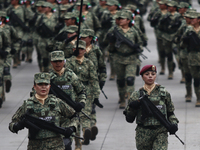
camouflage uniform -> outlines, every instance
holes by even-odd
[[[0,28],[0,109],[2,105],[2,104],[5,99],[4,87],[3,76],[4,72],[5,74],[5,70],[4,68],[5,62],[8,56],[9,57],[8,53],[9,55],[11,48],[10,50],[11,43],[9,34],[6,33],[5,30],[2,29],[4,28]]]
[[[78,59],[74,56],[72,56],[72,57],[66,60],[66,68],[72,69],[77,75],[86,88],[86,93],[87,97],[86,104],[85,108],[83,110],[85,113],[93,119],[92,112],[92,108],[93,102],[95,98],[99,98],[100,91],[98,81],[97,73],[94,65],[91,60],[88,59],[84,57],[80,60]],[[87,145],[89,144],[90,137],[91,133],[91,127],[95,125],[94,124],[91,120],[86,117],[82,115],[80,115],[80,121],[82,128],[85,141],[83,143]],[[82,48],[85,49],[86,47],[86,46],[85,42],[80,40],[78,48]],[[80,140],[76,139],[75,142],[76,148],[81,148],[81,145]],[[77,132],[77,135],[80,136],[80,132]],[[95,120],[96,122],[96,117]],[[87,139],[87,143],[86,141]]]
[[[88,11],[82,12],[82,17],[85,19],[80,19],[79,17],[79,19],[84,21],[82,22],[81,23],[81,29],[91,29],[95,31],[95,35],[98,37],[100,37],[101,33],[101,25],[99,20],[95,14],[91,11],[87,10]],[[88,2],[87,0],[83,0],[83,5],[87,5],[87,7],[89,7]],[[80,4],[80,0],[78,1],[77,1],[76,5],[79,6],[80,6],[81,2]],[[78,14],[80,13],[77,9],[76,12]]]
[[[103,11],[107,10],[107,6],[102,6],[100,4],[96,5],[96,6],[92,8],[93,13],[99,18],[97,19],[100,19],[102,15]],[[105,1],[107,0],[103,0],[101,1]]]
[[[173,72],[175,68],[175,63],[173,61],[173,56],[172,43],[172,39],[173,41],[175,34],[176,36],[176,31],[174,29],[170,28],[171,26],[169,25],[172,25],[180,15],[179,13],[175,11],[175,12],[172,13],[168,12],[165,14],[161,16],[160,21],[158,24],[158,28],[160,29],[161,33],[160,33],[162,40],[162,49],[160,49],[160,56],[161,70],[160,74],[164,74],[165,68],[165,59],[167,56],[168,72],[169,72],[168,79],[173,79]],[[176,7],[177,5],[178,4],[174,1],[168,1],[167,4],[167,6]],[[168,19],[170,19],[170,21],[165,21]],[[163,22],[164,20],[164,24]]]
[[[182,41],[181,46],[183,48],[187,48],[188,52],[188,63],[191,75],[194,80],[194,90],[197,98],[196,107],[200,107],[200,65],[199,61],[200,63],[199,57],[200,59],[200,52],[199,54],[200,46],[198,45],[194,45],[196,44],[192,43],[192,39],[190,40],[191,37],[189,37],[190,33],[193,32],[197,35],[198,39],[200,37],[200,33],[198,29],[197,32],[194,28],[194,26],[188,26],[182,37]],[[190,18],[194,19],[199,17],[199,13],[195,12],[194,12],[190,14]]]
[[[10,18],[11,22],[11,25],[14,26],[15,29],[18,33],[20,39],[25,40],[27,39],[24,39],[24,33],[28,31],[30,29],[22,27],[20,24],[15,21],[13,21],[14,18],[15,17],[11,16],[11,12],[15,12],[14,13],[21,21],[21,22],[25,24],[25,15],[23,7],[20,5],[15,6],[15,7],[12,5],[10,5],[6,10],[7,14]],[[20,52],[23,48],[24,47],[20,47],[18,51],[16,53],[14,57],[14,61],[13,68],[17,68],[18,65],[20,65]]]
[[[51,79],[54,84],[55,84],[63,90],[70,98],[78,103],[80,103],[81,106],[85,105],[86,101],[86,94],[84,85],[81,82],[73,71],[68,68],[63,68],[58,72],[54,70],[50,71]],[[51,62],[56,61],[63,61],[65,60],[63,51],[54,51],[52,52],[51,53]],[[65,144],[66,149],[70,147],[73,139],[65,138],[64,137],[64,141],[69,141],[65,143],[71,143],[69,144]],[[65,120],[65,118],[62,119]]]
[[[23,115],[28,111],[26,110],[32,110],[30,115],[39,118],[43,118],[44,120],[48,118],[52,118],[51,119],[50,121],[55,123],[55,125],[60,126],[66,128],[66,124],[68,124],[73,127],[77,128],[77,117],[73,117],[70,121],[70,123],[62,122],[61,123],[62,117],[64,117],[69,119],[74,115],[75,111],[72,108],[61,100],[52,95],[47,95],[47,99],[46,97],[43,106],[42,104],[37,98],[37,94],[32,97],[24,101],[23,105],[19,108],[12,118],[12,122],[9,125],[10,132],[17,133],[19,129],[16,130],[16,126],[19,125],[22,120]],[[33,138],[29,129],[29,140],[27,150],[35,149],[41,150],[46,149],[51,149],[64,150],[64,144],[62,140],[62,135],[59,134],[48,130],[42,129],[36,134],[35,138],[34,136]],[[46,73],[37,73],[39,74],[35,74],[34,78],[35,84],[44,83],[50,84],[50,75]],[[25,126],[21,128],[22,130]]]
[[[132,123],[135,119],[136,117],[136,125],[137,123],[136,132],[136,138],[135,136],[136,142],[136,146],[138,150],[153,150],[151,149],[167,150],[168,144],[168,139],[167,129],[154,117],[148,117],[142,120],[142,108],[140,105],[137,109],[132,108],[128,105],[126,108],[124,114],[125,112],[126,117],[130,118],[131,122],[129,123]],[[151,92],[148,96],[151,102],[160,107],[161,105],[160,110],[169,120],[172,124],[176,124],[179,122],[173,112],[174,112],[174,106],[170,95],[163,86],[159,85],[155,85],[154,89]],[[129,100],[128,104],[129,104],[134,101],[139,101],[137,100],[141,97],[140,93],[141,91],[144,95],[148,95],[147,91],[143,88],[142,88],[138,91],[133,92]]]
[[[117,73],[116,71],[117,77],[118,90],[121,103],[120,104],[120,108],[124,108],[125,106],[125,95],[126,91],[129,95],[134,91],[134,83],[136,72],[138,58],[139,56],[136,50],[137,49],[130,48],[127,44],[123,43],[118,47],[116,43],[116,42],[110,44],[110,49],[108,50],[115,53],[114,56],[115,67],[119,68],[118,69]],[[123,35],[133,43],[135,45],[136,43],[141,50],[142,48],[142,41],[137,31],[133,28],[128,29],[128,31],[124,32],[122,28],[118,26],[115,28]],[[129,11],[123,11],[121,14],[120,18],[128,18],[130,21],[132,18],[132,13]],[[112,33],[115,27],[114,27],[109,30],[109,33],[113,34]],[[127,83],[127,89],[126,86],[125,86]]]
[[[38,33],[38,34],[42,37],[38,39],[38,48],[41,55],[41,59],[42,63],[41,62],[42,67],[39,69],[43,72],[48,72],[50,67],[49,53],[46,48],[47,47],[50,40],[54,35],[55,27],[57,23],[58,19],[56,15],[52,13],[47,14],[49,15],[45,14],[40,15],[37,20],[35,26],[36,24],[36,29]],[[40,26],[44,24],[51,32],[52,33],[46,32],[48,33],[44,33],[43,29]],[[53,8],[52,4],[47,2],[44,2],[43,6],[46,7]]]

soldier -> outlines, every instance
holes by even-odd
[[[107,0],[100,0],[99,3],[100,4],[95,6],[95,8],[94,6],[92,10],[93,12],[98,18],[99,20],[101,18],[103,11],[107,10],[107,6],[106,3],[107,5]]]
[[[162,47],[163,47],[160,51],[160,56],[161,70],[160,75],[163,75],[165,72],[165,58],[167,57],[168,74],[168,78],[169,80],[173,79],[173,72],[175,68],[175,64],[173,61],[173,56],[172,43],[172,39],[173,41],[175,34],[176,36],[177,27],[171,25],[180,17],[180,14],[176,11],[177,7],[177,2],[173,1],[168,1],[166,5],[168,6],[168,11],[167,13],[162,15],[158,24],[158,28],[160,29],[161,33],[160,32],[162,39]]]
[[[199,74],[200,66],[199,61],[200,63],[199,57],[200,59],[199,54],[200,47],[199,43],[200,39],[199,40],[200,32],[200,28],[199,21],[198,17],[200,16],[199,13],[195,12],[191,12],[190,16],[191,20],[191,26],[188,26],[182,37],[182,41],[181,46],[183,48],[187,48],[188,52],[188,63],[191,75],[194,80],[194,89],[197,99],[195,106],[198,107],[200,107],[200,78]],[[191,79],[191,77],[188,76],[186,77]],[[190,96],[189,94],[188,96]]]
[[[34,88],[36,92],[36,94],[30,98],[24,101],[22,105],[16,112],[12,117],[12,121],[9,125],[9,130],[14,133],[18,133],[18,131],[24,129],[26,126],[27,128],[26,119],[22,117],[27,113],[29,112],[30,115],[43,120],[47,120],[52,123],[55,123],[56,126],[61,126],[65,131],[65,136],[68,137],[72,135],[72,133],[76,131],[77,123],[77,117],[72,116],[76,113],[75,112],[70,106],[65,103],[60,99],[52,95],[48,95],[50,88],[50,75],[47,73],[38,73],[34,75]],[[39,133],[32,133],[33,129],[29,126],[29,140],[28,144],[27,149],[35,149],[39,150],[48,149],[55,149],[64,150],[64,145],[61,134],[46,129],[42,129],[37,132]],[[66,122],[62,123],[62,117],[66,118],[71,119],[69,123]],[[67,124],[70,126],[69,127],[65,125]]]
[[[93,12],[89,11],[90,7],[91,7],[90,2],[89,4],[87,0],[83,0],[82,13],[82,18],[79,18],[79,19],[81,23],[81,29],[91,29],[95,31],[95,35],[98,37],[100,37],[101,33],[101,25],[99,20],[95,14]],[[77,6],[77,10],[79,11],[75,11],[79,14],[81,2],[82,1],[78,0],[76,4]]]
[[[146,107],[145,109],[141,103],[142,103],[144,97],[148,98],[152,103],[152,104],[156,106],[163,116],[169,120],[172,125],[171,126],[170,134],[175,134],[178,129],[177,125],[179,121],[178,120],[174,114],[174,106],[169,92],[164,87],[160,85],[155,83],[156,77],[157,76],[156,72],[156,66],[152,65],[146,65],[141,69],[140,74],[144,82],[144,86],[137,91],[136,91],[132,93],[127,106],[124,112],[124,113],[126,117],[126,121],[129,123],[133,123],[136,117],[136,125],[137,123],[136,132],[136,147],[138,150],[163,149],[167,149],[168,145],[168,137],[167,130],[163,124],[153,115],[153,116],[147,113],[144,115]]]
[[[90,60],[84,56],[87,50],[86,46],[87,46],[85,41],[80,40],[79,42],[78,49],[79,53],[77,56],[73,56],[70,58],[66,60],[66,68],[72,69],[74,71],[86,88],[87,99],[85,108],[83,109],[85,113],[93,119],[92,112],[92,108],[94,103],[99,102],[99,97],[100,91],[99,87],[98,78],[95,66],[94,65],[91,60]],[[75,150],[82,150],[81,146],[83,144],[87,146],[90,142],[90,140],[95,140],[98,132],[98,128],[96,126],[96,119],[94,125],[93,120],[91,120],[82,115],[80,116],[80,124],[82,127],[83,134],[84,140],[82,144],[78,138],[75,141],[75,146],[76,146]],[[77,132],[77,135],[80,136],[80,132]],[[77,43],[75,43],[75,48]],[[82,33],[85,34],[85,32]]]
[[[50,67],[49,53],[46,48],[47,47],[49,42],[54,35],[55,27],[58,21],[58,19],[55,14],[54,15],[52,11],[53,7],[52,4],[48,2],[44,2],[43,5],[43,6],[45,10],[45,14],[40,15],[37,20],[35,26],[36,26],[36,30],[38,34],[39,34],[41,38],[38,39],[38,46],[37,46],[41,55],[41,62],[42,60],[40,71],[44,72],[48,72]]]
[[[116,71],[117,77],[117,81],[118,89],[120,100],[120,104],[119,109],[124,109],[126,104],[125,101],[125,95],[126,91],[128,93],[128,97],[130,97],[130,95],[134,90],[134,83],[136,72],[137,61],[139,56],[139,54],[142,50],[142,41],[137,31],[133,28],[131,28],[132,24],[131,25],[132,15],[131,11],[123,10],[120,16],[120,21],[119,26],[114,27],[109,30],[109,32],[110,46],[109,51],[114,52],[114,61],[115,65],[118,69],[117,73]],[[118,44],[116,38],[113,34],[114,30],[124,36],[124,37],[132,42],[132,46],[128,46],[125,42],[123,43]]]
[[[64,68],[65,61],[64,52],[62,51],[54,51],[50,53],[51,59],[51,63],[53,70],[50,71],[51,81],[59,87],[73,100],[77,102],[78,103],[75,110],[78,112],[80,112],[82,108],[84,108],[86,101],[86,97],[85,88],[84,86],[74,72],[68,68]],[[71,147],[72,139],[66,138],[64,138],[64,140],[66,144],[65,146],[66,148],[67,149]],[[71,144],[68,144],[69,143]]]
[[[11,24],[17,31],[20,38],[20,39],[25,40],[27,39],[24,39],[24,33],[29,31],[29,29],[26,25],[25,27],[25,15],[24,10],[22,6],[19,4],[23,1],[16,0],[12,0],[11,3],[11,4],[6,10],[7,14],[10,18]],[[17,68],[18,64],[19,66],[21,62],[20,61],[20,50],[24,48],[22,46],[21,49],[18,50],[15,55],[13,59],[13,61],[14,59],[13,68]]]

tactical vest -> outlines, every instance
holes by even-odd
[[[51,74],[51,79],[52,79],[54,84],[55,84],[60,88],[68,95],[72,98],[71,99],[75,101],[75,93],[72,83],[73,82],[72,78],[72,74],[73,72],[71,70],[67,69],[65,69],[64,74],[61,76],[57,76],[55,73],[52,75],[53,72],[49,74]]]
[[[149,95],[148,97],[153,104],[163,113],[167,120],[167,110],[165,102],[166,92],[166,91],[165,87],[161,86],[158,86],[159,90],[158,94],[154,95],[153,93],[153,95]],[[138,112],[136,122],[138,124],[140,124],[144,126],[148,126],[161,125],[160,120],[159,122],[156,118],[152,116],[153,117],[148,117],[143,120],[142,119],[142,110],[141,108]],[[145,94],[144,92],[143,90],[143,94]],[[138,95],[140,95],[139,93]],[[139,92],[140,94],[140,91]]]
[[[48,104],[41,105],[40,103],[34,102],[34,98],[36,97],[32,97],[25,101],[26,110],[32,110],[28,112],[32,113],[30,115],[41,119],[44,120],[55,123],[56,126],[60,126],[61,111],[59,107],[58,108],[58,103],[55,101],[56,97],[52,95],[49,95],[47,99]],[[35,137],[32,136],[31,131],[29,128],[29,139],[44,139],[54,137],[58,137],[61,135],[54,132],[48,130],[42,129],[37,133]]]

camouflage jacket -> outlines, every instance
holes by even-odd
[[[96,15],[92,12],[88,11],[87,15],[83,17],[85,17],[85,19],[81,24],[81,29],[91,29],[95,31],[95,35],[98,37],[100,37],[101,33],[101,25],[99,20]],[[79,11],[75,11],[78,13],[79,15]]]
[[[77,57],[73,56],[72,57],[66,60],[66,67],[72,69],[76,74],[82,82],[86,87],[86,92],[87,96],[93,96],[93,98],[98,98],[100,93],[99,83],[98,80],[97,73],[96,73],[94,65],[90,59],[84,58],[83,62],[80,64],[76,58]]]
[[[169,118],[169,121],[174,124],[176,124],[179,122],[175,115],[173,113],[175,109],[174,106],[174,105],[171,99],[170,93],[168,93],[164,87],[159,85],[156,85],[155,87],[148,97],[152,103],[154,103],[157,107],[163,114],[166,118],[166,119]],[[142,90],[144,95],[146,94],[147,96],[147,91],[144,90],[144,88],[142,88],[138,91],[133,92],[128,102],[128,104],[125,110],[127,116],[134,118],[136,117],[136,123],[144,126],[148,126],[161,125],[160,121],[158,121],[155,117],[151,116],[149,116],[143,120],[142,119],[142,111],[143,111],[141,106],[137,109],[130,108],[129,105],[132,101],[135,101],[139,99],[140,97],[140,90]],[[172,114],[173,115],[168,116],[166,115],[168,114]]]
[[[200,45],[197,46],[192,43],[190,43],[190,39],[188,39],[188,40],[184,42],[184,38],[190,37],[189,36],[189,35],[191,32],[195,32],[197,35],[199,39],[200,37],[200,30],[198,33],[194,30],[193,26],[187,26],[186,30],[181,38],[181,45],[180,43],[181,48],[185,48],[187,49],[189,54],[188,57],[188,62],[189,66],[200,66]]]
[[[99,80],[102,81],[106,81],[107,76],[106,71],[106,63],[105,65],[103,54],[100,49],[97,45],[92,45],[92,49],[87,53],[86,51],[85,56],[85,57],[91,60],[93,63],[96,69],[94,70],[96,70],[99,77]]]
[[[114,56],[114,60],[116,63],[125,64],[132,64],[136,63],[137,60],[139,56],[138,56],[139,54],[132,48],[127,45],[128,44],[122,43],[118,48],[116,45],[116,41],[113,45],[113,43],[110,43],[109,51],[112,52],[117,53]],[[131,28],[125,33],[123,31],[119,26],[116,26],[117,30],[128,39],[134,44],[138,44],[141,50],[142,49],[143,49],[142,45],[143,43],[139,34],[133,27]],[[108,32],[108,33],[112,33],[115,27],[112,27]]]
[[[85,92],[85,88],[84,86],[79,79],[75,73],[71,70],[67,68],[66,67],[64,73],[60,76],[53,70],[52,70],[49,72],[51,76],[51,80],[53,80],[53,83],[57,85],[59,87],[67,94],[71,97],[71,99],[78,102],[82,102],[85,103],[86,97]],[[76,98],[74,97],[77,96]]]
[[[108,9],[107,8],[106,6],[105,8],[100,6],[101,5],[96,5],[95,8],[94,6],[92,10],[93,12],[98,18],[99,19],[100,19],[104,11]]]
[[[68,127],[66,126],[62,126],[61,122],[62,118],[62,117],[70,119],[74,114],[75,112],[72,108],[61,100],[52,95],[48,95],[48,96],[43,105],[37,100],[35,96],[32,97],[24,101],[23,103],[15,113],[12,118],[12,122],[10,123],[9,124],[9,128],[11,132],[15,133],[15,131],[13,129],[14,124],[20,121],[25,113],[28,111],[26,110],[33,110],[30,115],[38,118],[42,118],[43,120],[47,120],[51,122],[54,122],[56,126]],[[36,135],[35,139],[39,139],[40,140],[55,137],[62,136],[59,134],[48,130],[42,129],[36,134]],[[68,124],[71,126],[77,127],[77,118],[75,117],[73,117]],[[29,131],[29,135],[30,137],[30,133]]]

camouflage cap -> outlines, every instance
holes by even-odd
[[[79,40],[78,48],[86,49],[86,42],[82,40]],[[77,42],[78,41],[75,41],[74,48],[76,48]]]
[[[196,12],[196,9],[187,9],[187,10],[184,14],[184,16],[190,18],[190,13],[195,12]]]
[[[44,1],[38,1],[35,6],[37,7],[42,6],[43,6]]]
[[[129,10],[136,10],[137,8],[137,6],[132,4],[128,4],[124,9]]]
[[[95,35],[94,30],[90,29],[82,29],[80,35],[80,37],[84,37],[93,36]]]
[[[131,11],[127,10],[123,10],[121,13],[120,18],[126,19],[126,18],[130,20],[133,20],[132,13]]]
[[[168,1],[167,4],[167,6],[174,7],[178,6],[178,3],[175,1]]]
[[[180,8],[188,8],[189,6],[189,4],[185,2],[179,2],[181,3],[177,6]]]
[[[34,76],[34,81],[36,84],[41,83],[46,83],[50,84],[50,75],[51,74],[42,72],[40,73],[36,73]]]
[[[83,0],[83,5],[87,5],[89,2],[87,0]],[[81,0],[78,0],[76,3],[76,5],[81,5]]]
[[[123,11],[117,11],[115,15],[112,17],[115,19],[120,18],[121,12]]]
[[[69,19],[78,17],[77,16],[77,14],[73,12],[68,12],[64,15],[64,19]]]
[[[49,2],[45,2],[41,5],[44,7],[48,7],[52,9],[54,8],[52,4]]]
[[[188,18],[194,19],[199,17],[199,13],[197,12],[190,12],[190,17]]]
[[[78,26],[74,25],[71,25],[67,27],[66,32],[71,33],[77,32],[78,30]]]
[[[166,0],[161,0],[157,3],[160,4],[167,4],[168,1]]]
[[[0,17],[7,17],[6,12],[4,11],[0,11]]]
[[[119,2],[116,0],[108,0],[106,4],[107,5],[111,6],[115,5],[119,5]]]
[[[54,51],[50,53],[51,59],[51,61],[64,60],[65,60],[64,53],[63,51],[59,50],[58,51]]]
[[[60,7],[60,11],[67,11],[67,9],[71,6],[67,5],[61,5]]]

